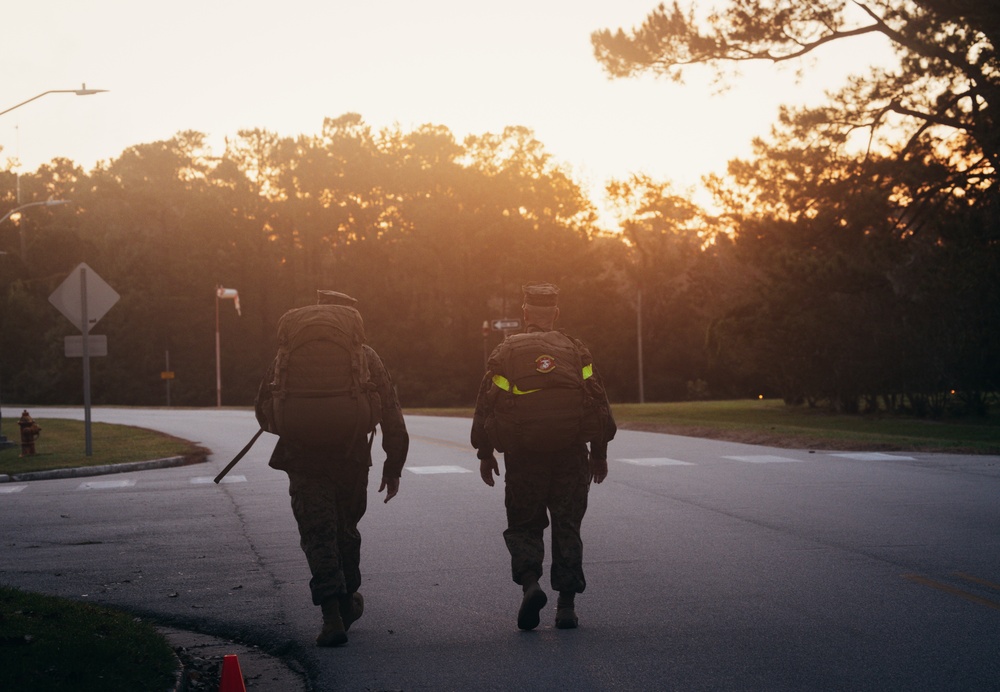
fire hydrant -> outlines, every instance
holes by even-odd
[[[27,410],[24,410],[18,422],[20,428],[21,446],[21,457],[35,455],[35,441],[40,435],[41,429],[32,418]]]

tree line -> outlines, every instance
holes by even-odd
[[[867,7],[871,23],[900,47],[899,69],[855,79],[822,108],[786,109],[750,157],[705,181],[714,202],[706,209],[669,184],[640,174],[608,182],[606,193],[618,211],[618,226],[605,228],[584,188],[527,128],[457,138],[443,125],[374,130],[356,113],[327,119],[319,133],[285,138],[264,130],[242,130],[217,154],[197,131],[134,146],[87,172],[64,158],[19,175],[9,163],[0,173],[0,213],[34,200],[65,199],[73,204],[29,209],[0,226],[0,395],[5,402],[81,404],[80,360],[63,356],[63,337],[77,332],[46,300],[73,268],[84,261],[122,296],[92,332],[108,336],[108,356],[92,359],[92,400],[99,404],[165,404],[168,384],[172,405],[209,406],[216,401],[216,330],[219,336],[223,405],[248,405],[275,350],[276,321],[286,310],[314,302],[316,288],[340,290],[359,299],[369,341],[389,365],[405,407],[471,405],[487,353],[504,335],[488,326],[498,318],[518,317],[522,283],[544,280],[561,286],[561,326],[590,345],[613,401],[765,396],[850,411],[893,410],[933,416],[952,411],[984,413],[994,400],[1000,373],[1000,224],[994,163],[1000,142],[992,115],[998,77],[990,17],[919,3],[875,3]],[[734,6],[701,24],[677,7],[659,6],[637,30],[594,32],[595,54],[611,75],[623,78],[646,69],[666,73],[700,62],[715,68],[748,55],[774,60],[782,47],[850,37],[835,11],[780,1],[750,17]],[[241,314],[215,294],[219,285],[239,291]]]

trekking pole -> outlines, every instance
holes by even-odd
[[[214,478],[214,481],[217,485],[229,472],[248,452],[260,436],[265,431],[261,427],[246,445],[220,473]]]

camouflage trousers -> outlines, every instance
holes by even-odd
[[[367,501],[368,467],[353,461],[342,461],[306,471],[288,470],[291,505],[300,535],[300,545],[306,557],[312,576],[309,584],[313,603],[318,606],[331,599],[358,591],[361,583],[360,563],[361,539],[358,524],[366,511]]]
[[[582,445],[553,453],[505,453],[505,502],[508,526],[503,535],[510,554],[513,580],[521,585],[534,579],[540,579],[543,573],[544,547],[543,534],[551,516],[552,561],[550,579],[553,590],[582,593],[586,586],[583,570],[583,547],[581,535],[581,524],[587,508],[590,476],[586,447]]]

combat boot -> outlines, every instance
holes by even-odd
[[[340,599],[326,601],[322,604],[323,622],[323,629],[316,639],[317,646],[326,647],[333,647],[345,644],[348,640],[344,623],[341,614]]]
[[[355,592],[353,594],[343,597],[339,600],[339,605],[341,617],[345,631],[349,630],[352,623],[360,619],[364,611],[364,600],[362,594]]]
[[[578,618],[575,612],[575,592],[560,592],[557,602],[555,625],[558,629],[572,629],[578,627]]]
[[[538,626],[540,619],[540,612],[547,602],[547,596],[538,584],[536,580],[523,586],[524,593],[521,605],[518,612],[517,623],[518,628],[524,630],[531,630]]]

